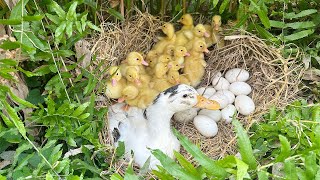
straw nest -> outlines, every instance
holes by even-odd
[[[208,64],[206,70],[206,74],[202,82],[202,86],[209,85],[212,77],[214,73],[219,71],[223,73],[232,68],[243,68],[249,71],[250,77],[248,83],[252,86],[253,90],[250,95],[254,100],[256,107],[256,111],[252,115],[244,117],[239,115],[238,117],[246,127],[248,129],[254,121],[261,121],[261,115],[267,111],[271,106],[282,107],[297,97],[299,83],[302,72],[302,67],[297,65],[294,61],[295,57],[285,59],[280,54],[280,50],[268,45],[262,40],[250,34],[240,35],[237,31],[234,35],[225,37],[226,43],[225,47],[218,49],[215,48],[207,54],[205,58]],[[103,24],[103,32],[89,40],[91,47],[91,53],[97,55],[96,60],[93,66],[99,65],[99,69],[105,69],[110,65],[118,65],[126,56],[130,51],[137,51],[146,54],[151,48],[157,38],[162,23],[159,19],[147,14],[138,13],[138,15],[132,17],[121,24],[107,23]],[[236,154],[235,148],[236,140],[232,125],[218,122],[219,132],[214,138],[206,138],[197,131],[192,122],[184,125],[173,121],[173,126],[185,135],[195,143],[208,155],[213,158],[219,158],[228,154]],[[101,134],[101,142],[104,144],[111,144],[106,129]],[[100,102],[100,105],[107,107],[109,102]],[[108,78],[105,76],[101,76],[101,81]],[[183,149],[182,153],[189,156]],[[108,123],[108,119],[106,119],[106,124]]]

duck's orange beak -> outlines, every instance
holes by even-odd
[[[195,107],[203,109],[215,110],[219,110],[220,108],[220,106],[218,102],[213,100],[210,100],[200,95],[197,96],[198,101],[196,105],[193,107]]]
[[[190,54],[191,53],[187,52],[186,51],[185,56],[189,57],[187,56],[190,56]]]
[[[125,101],[125,98],[123,97],[121,97],[118,99],[118,103],[121,103]]]
[[[203,51],[206,53],[209,53],[209,50],[207,48]]]
[[[205,32],[204,33],[204,37],[210,37],[209,33]]]
[[[136,79],[135,81],[136,85],[140,86],[141,84],[141,83],[140,79]]]
[[[144,60],[142,60],[141,64],[142,62],[142,65],[148,66],[149,65],[148,62],[147,62]]]
[[[117,85],[117,80],[116,79],[112,79],[111,83],[113,87]]]

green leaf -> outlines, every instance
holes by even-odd
[[[120,174],[116,173],[115,173],[111,175],[110,179],[113,180],[124,180],[121,176]]]
[[[1,175],[0,176],[0,180],[6,180],[6,177]]]
[[[108,8],[107,10],[107,14],[108,13],[121,21],[124,21],[125,20],[123,16],[117,11],[111,8]]]
[[[269,179],[268,174],[266,171],[261,170],[259,171],[258,172],[258,179],[261,180],[268,180]]]
[[[267,39],[279,44],[279,40],[272,34],[264,28],[263,28],[260,26],[256,24],[256,26],[255,24],[256,29],[262,38]]]
[[[56,13],[61,19],[65,19],[66,15],[65,11],[61,8],[57,2],[53,1],[51,1],[50,7],[52,8],[55,13],[56,11]]]
[[[73,31],[72,26],[73,28],[73,22],[71,21],[67,21],[66,26],[66,33],[69,38],[72,37]]]
[[[312,121],[319,123],[320,123],[320,106],[318,105],[312,107],[312,112],[311,117]]]
[[[18,65],[18,61],[11,59],[2,59],[1,58],[0,63],[11,66],[17,66]]]
[[[75,21],[77,19],[76,14],[76,8],[78,4],[78,2],[76,1],[74,1],[69,8],[69,9],[66,16],[66,20],[71,21]]]
[[[309,10],[304,10],[297,14],[293,13],[288,13],[284,15],[285,18],[290,19],[294,19],[307,16],[318,12],[316,9],[307,9]]]
[[[298,180],[298,177],[296,169],[294,162],[295,161],[291,159],[289,160],[285,160],[284,166],[284,170],[285,174],[287,180]]]
[[[7,116],[6,116],[1,112],[0,111],[0,115],[3,121],[6,125],[9,129],[10,128],[14,127],[14,125]]]
[[[44,17],[44,15],[40,15],[28,16],[29,15],[25,16],[22,17],[24,21],[41,21]]]
[[[276,162],[283,162],[286,158],[290,156],[291,152],[291,147],[289,142],[286,137],[285,137],[281,135],[279,135],[279,139],[281,144],[281,151],[277,158],[276,157]]]
[[[239,159],[237,158],[235,158],[237,166],[237,178],[235,179],[239,180],[243,180],[244,178],[248,173],[247,174],[248,166],[248,165]]]
[[[314,22],[310,21],[306,21],[302,22],[298,22],[290,23],[286,23],[286,27],[289,27],[295,29],[303,29],[312,27],[316,26]]]
[[[246,23],[249,16],[249,14],[245,14],[244,16],[241,16],[240,20],[238,22],[233,28],[235,28],[235,29],[240,27],[241,26]]]
[[[72,113],[71,117],[72,116],[77,117],[83,113],[85,109],[89,106],[90,102],[87,102],[82,104]]]
[[[219,13],[222,14],[225,10],[230,1],[231,0],[223,0],[223,1],[219,8]]]
[[[90,28],[99,32],[103,31],[98,27],[93,24],[89,21],[87,23],[88,27],[90,27]]]
[[[232,121],[233,126],[234,125],[237,136],[237,142],[242,159],[246,164],[248,164],[250,169],[255,169],[257,166],[256,160],[253,154],[252,147],[248,136],[246,132],[238,120],[236,120]]]
[[[213,8],[215,8],[219,2],[219,0],[213,0],[211,1],[212,3]]]
[[[257,13],[259,18],[264,26],[265,27],[268,29],[270,28],[270,22],[268,17],[267,12],[266,12],[262,10],[258,10]]]
[[[55,37],[57,38],[64,33],[64,30],[65,32],[67,22],[65,21],[64,21],[59,25],[61,26],[57,26],[59,27],[55,30]]]
[[[79,31],[80,33],[84,32],[82,31],[81,22],[80,21],[76,21],[75,24],[78,32]]]
[[[195,145],[190,142],[187,138],[188,137],[183,136],[175,129],[174,128],[174,133],[179,139],[182,146],[194,157],[197,162],[205,168],[208,172],[208,173],[218,177],[219,178],[223,179],[224,178],[227,176],[227,172],[221,167],[216,164],[216,162],[211,159],[207,156]]]
[[[51,175],[49,171],[48,172],[46,175],[46,180],[54,180],[53,176]]]
[[[186,159],[185,159],[183,155],[182,155],[178,152],[174,151],[174,154],[180,165],[190,173],[194,175],[195,176],[196,176],[200,173],[198,173],[196,168]]]
[[[0,24],[9,25],[18,25],[22,23],[21,19],[0,19]]]
[[[159,179],[164,180],[175,180],[175,178],[171,176],[171,175],[167,173],[163,167],[159,166],[158,167],[159,170],[158,171],[156,170],[152,170],[152,173],[158,177]]]
[[[19,48],[20,46],[19,42],[4,41],[0,44],[0,48],[2,49],[9,50],[13,50]]]
[[[48,13],[46,13],[46,17],[55,24],[60,24],[61,22],[61,21],[57,15],[53,15]]]
[[[317,163],[316,154],[312,151],[311,150],[305,158],[305,163],[307,179],[314,179],[319,168],[318,169]]]
[[[192,180],[196,180],[200,178],[198,178],[190,173],[189,173],[175,162],[175,161],[159,150],[158,149],[156,150],[152,150],[152,154],[160,161],[164,169],[168,172],[173,176],[177,178],[178,179]]]
[[[19,1],[13,8],[10,14],[10,18],[8,19],[21,19],[22,16],[26,14],[26,12],[25,7],[29,0],[22,0],[24,1]]]
[[[118,157],[122,157],[124,155],[125,151],[125,147],[124,142],[120,141],[118,144],[117,148],[116,149],[116,156]]]
[[[278,21],[270,20],[270,26],[272,27],[281,28],[285,28],[286,26],[286,24],[284,22],[280,21]]]
[[[10,118],[18,130],[21,135],[25,138],[27,138],[26,135],[26,130],[23,123],[16,113],[14,109],[5,101],[2,102]]]
[[[124,180],[139,180],[139,177],[136,175],[135,174],[132,168],[132,166],[130,163],[126,171],[124,178]]]
[[[304,38],[305,37],[309,36],[309,35],[314,33],[314,29],[308,29],[310,30],[305,30],[294,33],[287,36],[284,36],[284,41],[288,42],[289,41],[293,41]]]

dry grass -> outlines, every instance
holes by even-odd
[[[256,105],[256,111],[249,117],[238,116],[240,120],[244,123],[247,129],[251,126],[254,121],[260,121],[262,115],[272,106],[283,107],[296,98],[299,90],[298,86],[302,72],[302,67],[295,64],[295,57],[286,59],[281,56],[280,50],[265,44],[265,42],[255,36],[243,33],[247,35],[236,35],[227,37],[226,46],[220,49],[215,49],[208,53],[205,58],[208,64],[206,71],[206,75],[201,85],[208,85],[213,74],[219,71],[223,73],[229,69],[237,67],[247,69],[251,75],[248,83],[252,86],[253,90],[250,95],[253,99]],[[138,51],[145,54],[150,50],[156,39],[160,27],[163,22],[148,14],[139,14],[127,20],[122,24],[115,24],[107,23],[103,25],[103,32],[90,40],[92,45],[91,52],[97,54],[97,60],[96,64],[103,62],[101,69],[105,69],[110,65],[116,65],[125,58],[126,54],[132,51]],[[236,140],[232,125],[219,122],[219,133],[213,138],[206,138],[199,134],[192,123],[184,124],[173,122],[175,128],[191,139],[194,143],[198,144],[205,153],[211,157],[218,159],[228,154],[232,154],[236,153],[235,148]],[[101,144],[111,144],[106,129],[101,134]],[[114,166],[120,169],[124,164],[120,162]],[[108,106],[109,104],[105,102],[99,102],[103,106]],[[181,152],[188,157],[187,152]],[[108,123],[108,119],[106,119],[106,124]]]

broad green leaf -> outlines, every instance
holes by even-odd
[[[276,121],[277,115],[276,107],[274,106],[273,105],[270,109],[270,113],[269,111],[270,118],[269,116],[270,120],[271,121]]]
[[[199,178],[190,173],[189,173],[175,162],[175,161],[159,150],[158,149],[156,150],[152,150],[152,154],[160,161],[164,169],[173,176],[177,178],[178,179],[192,180],[196,180],[199,179]]]
[[[116,156],[118,157],[122,157],[124,155],[125,151],[125,146],[123,141],[120,141],[118,144],[117,148],[116,149]]]
[[[120,174],[116,173],[115,173],[111,175],[110,179],[113,180],[124,180],[121,176]]]
[[[14,109],[5,101],[2,102],[10,118],[18,130],[21,135],[25,138],[27,138],[26,135],[26,130],[23,123],[16,113]]]
[[[219,13],[222,14],[225,10],[230,1],[231,0],[223,0],[223,1],[219,8]]]
[[[51,97],[52,96],[48,96],[47,100],[46,104],[47,102],[47,111],[49,115],[53,115],[55,112],[55,103]]]
[[[24,34],[28,39],[34,46],[35,47],[41,50],[41,51],[45,51],[49,49],[49,47],[47,43],[48,42],[44,42],[42,41],[36,36],[35,35],[33,32],[25,32]]]
[[[81,120],[84,119],[87,119],[90,115],[90,113],[85,113],[77,117]]]
[[[19,42],[4,41],[0,44],[0,48],[2,49],[9,50],[13,50],[19,48],[20,46]]]
[[[10,18],[8,19],[21,19],[23,15],[26,15],[26,12],[25,7],[29,0],[22,0],[24,1],[19,1],[13,8],[10,14]]]
[[[124,21],[125,20],[123,16],[117,11],[111,8],[108,8],[107,10],[107,14],[108,13],[121,21]]]
[[[284,35],[284,39],[287,43],[289,41],[293,41],[304,38],[305,37],[309,36],[309,35],[314,33],[314,29],[308,29],[310,30],[305,30],[301,31],[285,36]]]
[[[86,171],[91,171],[91,172],[96,174],[99,175],[101,175],[99,174],[103,171],[100,169],[99,169],[96,167],[87,163],[88,162],[85,162],[79,159],[76,159],[72,161],[71,166],[76,169],[80,168],[81,169],[86,169]]]
[[[227,172],[221,167],[216,164],[216,162],[211,159],[207,156],[195,145],[186,138],[188,137],[183,136],[175,129],[174,128],[174,133],[179,139],[182,146],[194,157],[197,162],[201,165],[212,175],[216,176],[221,179],[225,178],[227,176]]]
[[[72,113],[71,117],[72,116],[77,117],[82,114],[85,109],[89,106],[90,102],[87,102],[82,104]]]
[[[200,174],[198,173],[196,168],[186,159],[185,159],[183,155],[182,155],[178,152],[174,151],[174,155],[178,161],[180,165],[190,173],[196,176]]]
[[[219,0],[213,0],[211,1],[212,3],[213,8],[215,8],[219,2]]]
[[[317,165],[317,163],[316,154],[312,151],[311,150],[305,158],[305,162],[306,174],[308,179],[314,179],[316,174],[319,169]]]
[[[243,180],[248,173],[247,171],[248,169],[248,165],[239,159],[237,158],[235,158],[237,165],[237,175],[236,179],[239,180]]]
[[[0,176],[0,180],[6,180],[6,177],[1,175]]]
[[[278,21],[270,20],[270,26],[272,27],[281,28],[285,28],[286,26],[286,24],[284,22],[280,21]]]
[[[61,21],[57,15],[53,15],[48,13],[46,13],[46,17],[55,24],[60,24]]]
[[[298,180],[298,177],[295,165],[294,160],[290,159],[291,160],[285,160],[284,164],[284,168],[285,176],[287,180]]]
[[[19,159],[21,154],[23,154],[21,153],[32,148],[32,145],[29,143],[22,143],[24,144],[20,144],[18,148],[16,150],[13,160],[12,164],[12,168],[15,167],[15,166]]]
[[[260,26],[256,24],[256,26],[255,24],[256,29],[262,38],[267,39],[279,44],[279,40],[272,34],[264,28],[263,28]]]
[[[318,12],[316,9],[307,9],[309,10],[304,10],[297,14],[293,13],[289,13],[285,14],[285,15],[284,17],[288,19],[294,19],[307,16]]]
[[[265,171],[262,170],[258,171],[258,179],[261,180],[268,180],[269,178],[268,173]]]
[[[84,32],[82,31],[81,22],[80,21],[76,21],[75,23],[77,31],[79,31],[80,33]]]
[[[160,180],[174,180],[175,178],[171,176],[171,175],[167,173],[163,167],[159,166],[158,167],[159,170],[158,171],[156,170],[152,170],[152,173],[157,176]]]
[[[10,128],[14,127],[14,125],[7,116],[6,116],[1,112],[0,111],[0,115],[3,121],[6,125],[9,129]]]
[[[244,16],[241,16],[240,20],[238,22],[233,28],[235,28],[235,29],[240,27],[241,26],[246,23],[249,16],[249,14],[245,14]]]
[[[87,23],[88,27],[90,27],[90,28],[99,32],[103,31],[100,29],[100,28],[93,24],[89,21]]]
[[[238,120],[235,120],[231,122],[235,127],[235,129],[237,137],[237,142],[242,159],[245,163],[249,165],[249,169],[255,169],[257,166],[256,160],[253,154],[252,147],[248,136],[246,132]]]
[[[300,180],[309,180],[309,178],[307,178],[306,171],[300,168],[301,167],[296,167],[297,175],[299,179]],[[313,177],[312,179],[314,179]]]
[[[3,64],[11,66],[17,66],[18,65],[18,61],[11,59],[2,59],[1,58],[0,63]]]
[[[315,22],[309,21],[305,21],[303,22],[298,22],[290,23],[286,23],[286,27],[289,27],[295,29],[303,29],[312,27],[317,26],[313,23]]]
[[[318,165],[318,170],[316,175],[315,178],[315,179],[319,180],[317,179],[320,179],[320,169]]]
[[[63,21],[58,27],[55,31],[55,37],[57,38],[64,33],[64,30],[65,32],[67,22],[65,21]]]
[[[0,24],[9,25],[18,25],[22,23],[21,19],[0,19]]]
[[[72,29],[73,25],[73,22],[71,21],[67,21],[66,26],[66,33],[69,38],[71,38],[73,33],[73,27]]]
[[[57,2],[53,1],[51,1],[50,7],[52,8],[55,13],[56,11],[56,13],[61,19],[65,19],[66,15],[65,11],[61,8]]]
[[[69,8],[69,9],[66,16],[66,20],[71,21],[75,21],[77,19],[76,14],[76,8],[78,4],[78,2],[76,1],[74,1]]]
[[[281,151],[279,155],[278,156],[277,158],[276,156],[276,162],[283,162],[286,158],[290,156],[291,152],[291,147],[289,142],[285,136],[279,135],[279,139],[281,144]]]
[[[320,106],[318,105],[314,106],[312,108],[312,116],[311,114],[312,121],[320,123]]]
[[[12,99],[13,100],[18,103],[26,107],[33,108],[38,108],[32,104],[31,103],[24,100],[15,95],[8,87],[1,85],[0,84],[0,88],[5,89],[9,94]]]
[[[68,142],[66,143],[72,147],[77,147],[76,141],[73,139],[75,138],[69,135],[67,138],[66,142]]]
[[[132,167],[131,163],[130,163],[126,171],[124,178],[124,180],[139,180],[139,177],[136,175],[135,174]]]
[[[53,176],[51,175],[49,171],[48,172],[46,175],[46,180],[54,180]]]
[[[44,15],[40,15],[28,16],[29,15],[25,16],[22,17],[24,21],[41,21],[44,17]]]
[[[262,10],[258,10],[257,15],[258,13],[259,18],[264,26],[265,27],[268,29],[270,28],[270,22],[268,17],[267,12],[266,12]]]

